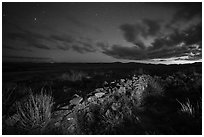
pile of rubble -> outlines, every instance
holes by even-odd
[[[123,105],[121,102],[121,98],[125,98],[134,105],[133,106],[138,108],[142,106],[143,102],[143,101],[147,95],[148,94],[152,94],[149,92],[159,92],[157,91],[152,90],[154,89],[149,90],[150,83],[154,80],[151,76],[147,75],[143,75],[139,76],[133,76],[132,79],[120,79],[119,81],[115,81],[110,83],[106,83],[106,85],[102,88],[98,88],[94,90],[94,91],[90,93],[84,98],[80,97],[80,96],[75,94],[74,98],[73,99],[69,101],[69,105],[61,108],[61,110],[52,114],[56,117],[60,117],[58,121],[54,122],[56,126],[62,126],[63,124],[63,128],[65,128],[66,133],[63,134],[72,134],[77,133],[77,116],[78,112],[85,111],[89,116],[90,107],[94,105],[98,107],[100,108],[98,109],[104,109],[103,106],[108,103],[109,103],[105,109],[103,113],[107,116],[110,111],[114,111],[116,112],[121,110],[119,109],[123,109]]]

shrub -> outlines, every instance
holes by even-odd
[[[140,106],[145,104],[149,99],[154,97],[154,98],[156,97],[157,98],[162,96],[163,95],[163,91],[164,91],[160,84],[155,79],[148,75],[141,75],[138,80],[134,81],[133,86],[134,84],[132,94],[133,100],[136,100],[136,106]]]
[[[158,81],[152,78],[148,81],[148,85],[155,94],[157,94],[162,95],[164,90],[163,91],[163,87],[158,83]]]
[[[180,112],[181,111],[183,113],[185,113],[191,116],[195,115],[194,114],[194,109],[189,99],[184,103],[181,103],[181,102],[177,100],[178,102],[181,106]]]
[[[87,76],[87,74],[81,71],[75,71],[71,70],[70,73],[63,73],[59,78],[60,80],[65,81],[70,81],[75,82],[76,81],[80,81]]]
[[[54,103],[53,102],[53,98],[49,95],[46,94],[42,92],[40,94],[36,95],[34,95],[31,91],[29,95],[29,96],[16,103],[17,110],[17,114],[19,117],[18,128],[22,129],[22,130],[31,132],[34,131],[34,134],[37,134],[42,132],[45,127],[49,122],[51,119],[52,107]]]
[[[180,105],[181,106],[180,111],[181,113],[186,114],[191,117],[194,118],[198,116],[203,112],[201,112],[202,110],[201,101],[196,102],[196,104],[193,104],[189,99],[189,97],[185,103],[183,103],[178,100],[177,101]]]

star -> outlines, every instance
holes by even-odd
[[[98,13],[96,13],[95,16],[98,16]]]
[[[34,23],[37,23],[37,18],[35,16],[33,20],[34,20]]]

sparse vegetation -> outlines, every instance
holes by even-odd
[[[202,108],[201,104],[201,100],[196,102],[197,103],[193,105],[193,104],[189,99],[188,97],[187,100],[185,103],[182,103],[178,100],[177,100],[180,105],[181,105],[180,112],[184,114],[189,116],[190,117],[194,118],[199,114],[201,113],[201,108],[202,110],[201,106]]]
[[[109,80],[111,76],[116,76],[114,71],[109,74],[106,79],[106,75],[98,75],[94,76],[96,70],[89,80],[85,79],[90,73],[79,71],[70,71],[70,73],[64,73],[55,81],[47,82],[48,84],[40,88],[26,86],[26,84],[21,88],[19,84],[8,85],[8,87],[4,86],[3,91],[3,119],[3,134],[80,134],[84,135],[95,134],[99,135],[106,134],[181,134],[201,134],[202,118],[202,98],[200,98],[202,86],[202,78],[200,73],[175,72],[175,74],[169,75],[151,76],[151,74],[132,74],[132,71],[126,75],[121,75],[117,72],[117,77],[114,77],[113,81]],[[63,92],[64,86],[66,86],[67,92]],[[91,91],[90,84],[95,84]],[[21,89],[26,89],[22,95]],[[21,98],[15,93],[19,93],[22,97]],[[76,84],[75,87],[70,84],[68,83]],[[46,89],[51,90],[49,94]],[[103,77],[103,81],[99,79]],[[9,114],[6,110],[9,109]]]
[[[87,76],[87,74],[81,71],[76,71],[72,70],[69,72],[63,73],[59,78],[59,80],[66,81],[70,81],[75,82],[76,81],[80,81]]]
[[[195,110],[189,99],[187,99],[188,100],[184,103],[181,103],[181,102],[177,100],[181,106],[181,107],[180,111],[185,114],[189,114],[188,115],[193,117],[195,114]]]

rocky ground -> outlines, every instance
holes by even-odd
[[[3,118],[3,133],[6,134],[199,134],[200,132],[201,123],[200,118],[193,118],[180,112],[181,105],[175,100],[177,99],[168,98],[166,91],[161,85],[158,80],[148,75],[141,75],[139,76],[134,76],[128,79],[121,79],[117,81],[105,82],[103,87],[95,89],[94,91],[83,97],[76,94],[71,99],[66,101],[69,103],[57,105],[52,113],[51,117],[46,121],[40,125],[34,125],[37,127],[31,127],[27,130],[20,128],[20,121],[22,117],[16,114],[7,118]],[[186,131],[186,129],[191,129],[191,131]],[[194,129],[190,128],[194,126]]]

